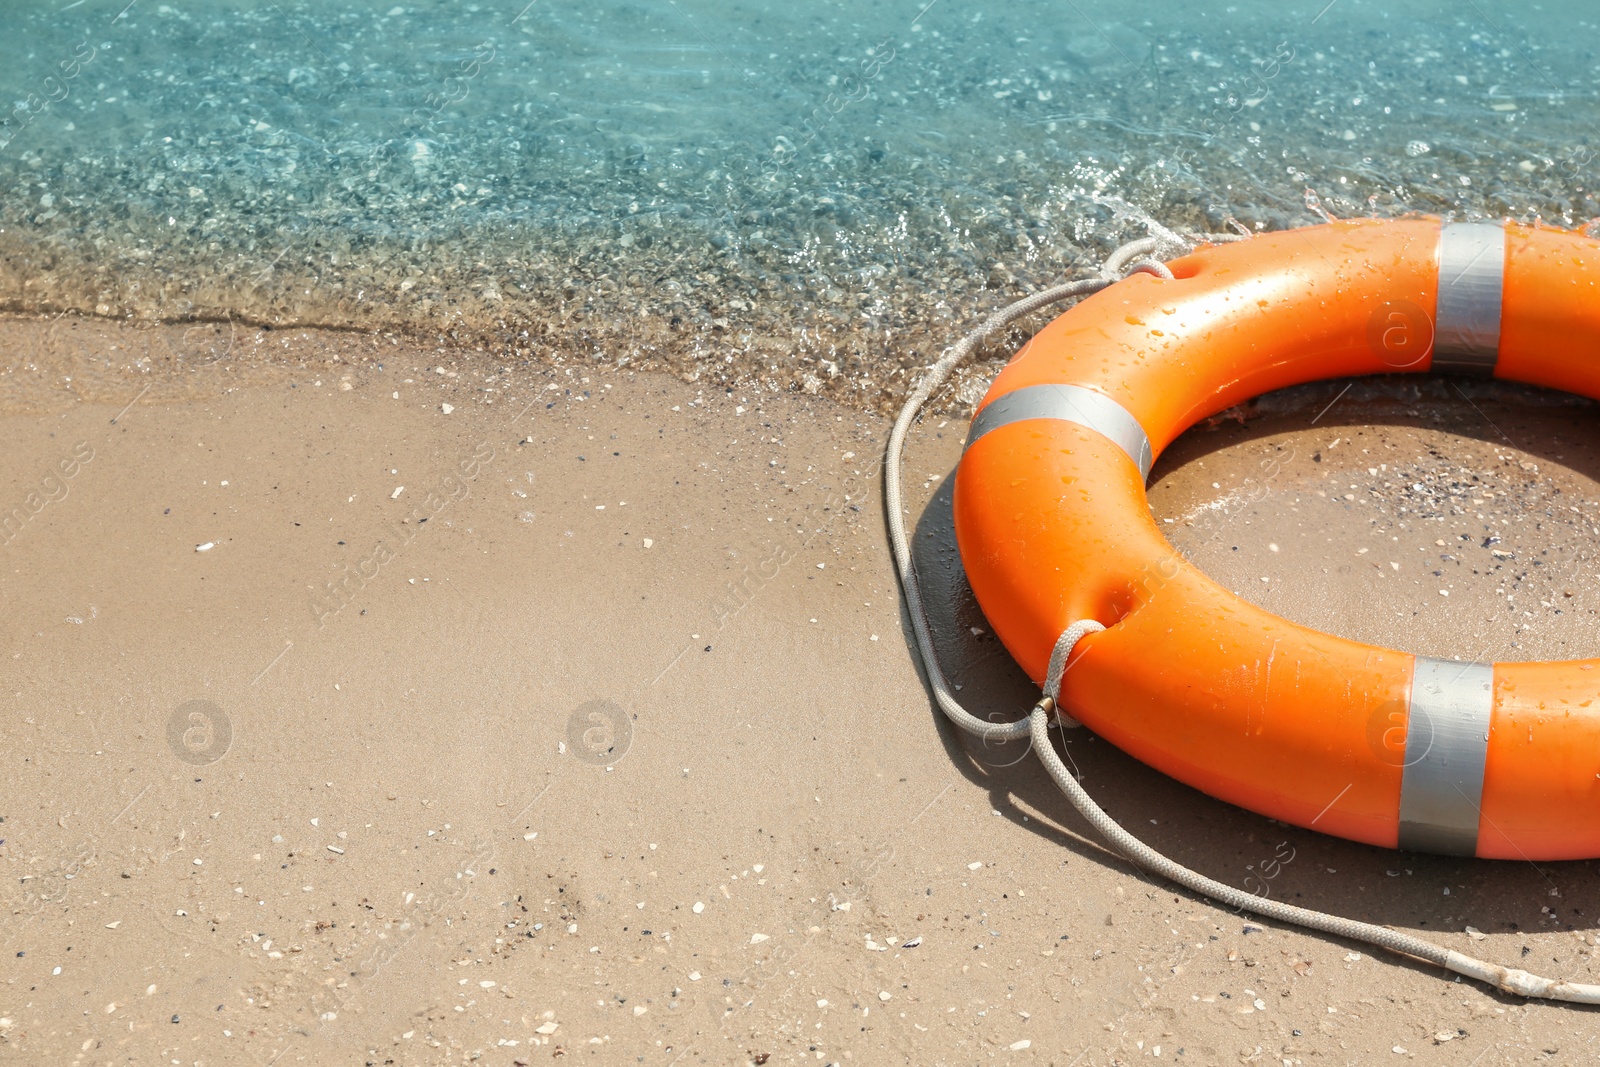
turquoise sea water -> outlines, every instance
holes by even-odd
[[[1505,216],[1576,227],[1600,212],[1591,190],[1600,144],[1600,12],[1578,3],[1447,2],[1145,3],[1068,0],[765,3],[698,0],[475,2],[7,0],[0,42],[0,308],[152,319],[314,324],[448,333],[503,358],[579,358],[668,367],[688,376],[883,403],[963,325],[1012,295],[1082,268],[1148,227],[1275,229],[1318,221],[1308,202],[1334,214]]]

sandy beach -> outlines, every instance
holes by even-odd
[[[1416,962],[1235,912],[1142,874],[1095,836],[1025,744],[985,744],[952,729],[931,698],[888,548],[882,462],[893,414],[938,355],[1001,307],[1060,282],[1157,267],[1115,253],[1153,235],[1159,260],[1188,245],[1371,217],[1595,228],[1593,6],[1241,1],[1150,9],[1092,0],[1049,12],[1029,5],[637,3],[10,0],[0,47],[0,664],[0,1063],[90,1065],[821,1065],[1450,1064],[1576,1063],[1600,1058],[1594,1012],[1520,1000]],[[1396,376],[1287,389],[1205,420],[1163,450],[1148,481],[1151,514],[1176,550],[1230,591],[1291,621],[1404,652],[1474,662],[1582,658],[1600,646],[1600,460],[1591,401],[1486,380]],[[1598,980],[1596,863],[1478,862],[1363,847],[1233,808],[1149,769],[1083,729],[1056,739],[1082,786],[1122,825],[1177,861],[1243,891],[1399,929],[1547,977]],[[1012,322],[932,400],[906,452],[907,516],[942,667],[975,715],[1011,721],[1037,699],[968,588],[952,526],[952,483],[974,405],[1055,308]],[[1481,227],[1457,270],[1383,298],[1391,313],[1430,308],[1435,350],[1486,364],[1489,322],[1518,323],[1518,292],[1583,293],[1582,257],[1492,277]],[[1403,760],[1410,718],[1373,716],[1365,731],[1375,757]],[[1581,340],[1539,332],[1540,352],[1585,359]],[[1563,779],[1583,794],[1591,757],[1576,744]],[[1312,335],[1284,333],[1249,350],[1276,358]]]
[[[1147,1057],[1188,1063],[1579,1062],[1600,1032],[1584,1011],[1523,1002],[1354,945],[1250,920],[1143,877],[1093,839],[1022,745],[984,747],[949,730],[923,689],[885,545],[879,472],[887,421],[801,394],[758,396],[590,364],[552,367],[379,334],[129,327],[70,317],[0,321],[5,699],[0,1056],[17,1063],[681,1063],[1129,1064]],[[1574,656],[1597,636],[1592,554],[1596,460],[1588,406],[1532,391],[1386,380],[1295,390],[1190,432],[1155,467],[1150,502],[1177,547],[1232,589],[1295,620],[1432,655],[1486,658]],[[1593,865],[1476,862],[1381,851],[1283,826],[1202,797],[1078,731],[1065,748],[1091,793],[1128,828],[1182,861],[1248,890],[1435,936],[1485,957],[1579,980],[1595,976]],[[923,420],[906,461],[919,554],[948,671],[978,714],[1019,715],[1032,696],[962,584],[946,488],[967,424],[955,410]]]

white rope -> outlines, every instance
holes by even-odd
[[[1056,712],[1065,724],[1078,724],[1057,710],[1061,680],[1075,645],[1089,633],[1105,629],[1096,620],[1080,620],[1068,628],[1057,641],[1044,684],[1044,694],[1027,719],[999,724],[979,720],[956,701],[938,663],[910,553],[906,528],[900,470],[905,438],[922,407],[957,367],[994,331],[1050,304],[1101,290],[1128,273],[1144,271],[1171,279],[1171,271],[1153,256],[1172,247],[1172,242],[1153,237],[1125,244],[1107,258],[1100,277],[1056,286],[997,310],[944,354],[911,393],[893,427],[886,449],[885,495],[892,550],[920,656],[938,706],[954,724],[989,741],[1028,737],[1048,772],[1072,805],[1109,844],[1140,868],[1226,906],[1259,916],[1377,946],[1430,962],[1517,995],[1577,1003],[1600,1004],[1600,985],[1561,982],[1482,961],[1405,933],[1267,899],[1224,884],[1182,866],[1133,836],[1098,806],[1066,768],[1049,737],[1049,717]],[[1184,239],[1217,242],[1246,239],[1247,235],[1198,235]]]
[[[1174,273],[1162,262],[1153,258],[1143,257],[1133,261],[1129,264],[1127,273],[1148,273],[1167,280],[1174,280]]]
[[[937,704],[955,724],[987,741],[1010,740],[1028,736],[1027,720],[999,724],[977,719],[956,701],[934,653],[931,633],[926,620],[919,588],[913,571],[901,500],[900,458],[908,429],[925,402],[956,368],[989,334],[1030,313],[1059,301],[1095,292],[1111,284],[1110,279],[1098,278],[1066,283],[1020,300],[990,315],[943,356],[914,389],[891,432],[887,448],[884,489],[889,503],[887,520],[897,568],[921,658]]]
[[[1062,680],[1072,652],[1078,642],[1089,633],[1104,631],[1105,627],[1096,620],[1084,619],[1071,624],[1058,638],[1050,659],[1042,689],[1043,695],[1055,704],[1058,719],[1064,728],[1079,728],[1083,725],[1060,709],[1060,691]]]

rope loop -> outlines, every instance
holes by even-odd
[[[1149,257],[1133,261],[1128,267],[1124,277],[1137,273],[1147,273],[1166,280],[1174,280],[1175,276],[1169,267],[1160,261]]]
[[[1084,619],[1071,624],[1059,637],[1052,652],[1043,686],[1043,696],[1052,703],[1062,728],[1081,728],[1082,723],[1060,709],[1060,689],[1072,651],[1080,640],[1089,634],[1104,631],[1105,627],[1096,620]]]

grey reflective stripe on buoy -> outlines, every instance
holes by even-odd
[[[966,447],[970,447],[984,435],[999,427],[1024,420],[1051,419],[1076,423],[1097,432],[1122,448],[1138,466],[1142,478],[1147,478],[1153,461],[1151,445],[1145,430],[1130,412],[1111,398],[1087,388],[1073,385],[1034,385],[1003,395],[982,409],[973,421]]]
[[[1440,235],[1438,289],[1432,370],[1492,376],[1497,361],[1500,335],[1505,254],[1505,233],[1500,223],[1455,223],[1443,225]]]
[[[1493,697],[1493,665],[1455,662],[1418,656],[1416,660],[1410,700],[1400,806],[1398,847],[1407,850],[1466,856],[1474,856],[1478,837],[1481,799]]]

